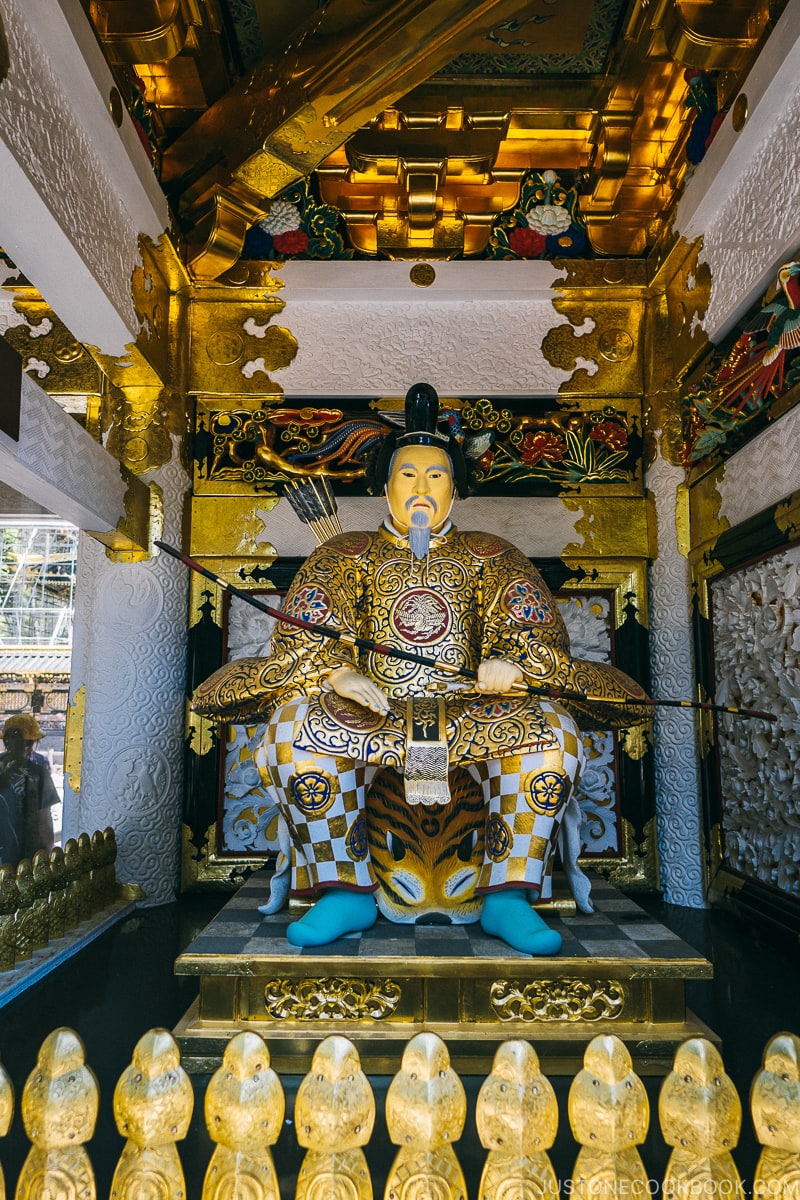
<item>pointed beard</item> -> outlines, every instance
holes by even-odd
[[[408,531],[410,549],[414,557],[421,559],[427,555],[429,549],[431,536],[431,527],[428,521],[427,514],[422,512],[413,512],[411,518],[411,524]]]

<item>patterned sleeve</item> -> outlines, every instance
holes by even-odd
[[[269,658],[241,658],[223,666],[195,690],[192,705],[194,710],[204,715],[223,717],[232,722],[265,717],[278,705],[298,696],[317,693],[324,688],[326,675],[339,667],[356,665],[356,650],[347,644],[283,622],[277,622],[272,638]],[[358,592],[358,571],[353,559],[341,556],[334,540],[319,547],[300,568],[285,599],[282,612],[315,625],[325,623],[338,630],[357,634]]]
[[[527,684],[548,693],[566,707],[584,729],[622,728],[647,720],[652,714],[641,702],[647,699],[646,693],[634,680],[611,665],[572,658],[566,627],[556,602],[539,573],[522,553],[509,545],[509,552],[501,557],[485,582],[484,596],[487,603],[482,657],[504,657],[521,665]]]

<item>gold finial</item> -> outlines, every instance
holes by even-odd
[[[280,1134],[285,1112],[284,1093],[278,1077],[270,1067],[269,1053],[263,1039],[253,1032],[241,1032],[233,1037],[226,1048],[221,1065],[210,1081],[205,1098],[205,1119],[210,1136],[216,1147],[204,1179],[202,1200],[214,1200],[223,1195],[245,1195],[255,1200],[280,1200],[279,1182],[270,1150]]]
[[[584,1054],[584,1066],[571,1085],[568,1103],[569,1118],[574,1138],[581,1144],[573,1172],[573,1193],[581,1200],[613,1200],[624,1192],[634,1195],[647,1195],[648,1177],[636,1146],[644,1142],[649,1124],[649,1104],[644,1086],[633,1070],[630,1055],[620,1039],[611,1035],[601,1035],[591,1041]]]
[[[665,1080],[659,1096],[659,1120],[665,1142],[673,1148],[664,1178],[664,1195],[671,1200],[687,1200],[700,1194],[742,1195],[741,1180],[731,1154],[738,1141],[741,1125],[741,1104],[734,1085],[726,1074],[719,1051],[704,1038],[687,1040],[676,1052],[672,1070]]]
[[[481,1200],[497,1200],[510,1192],[516,1195],[534,1194],[544,1200],[558,1200],[558,1182],[546,1151],[553,1145],[558,1127],[558,1109],[554,1090],[541,1071],[537,1054],[526,1041],[513,1040],[502,1044],[496,1053],[491,1072],[480,1089],[476,1109],[476,1121],[481,1144],[489,1151],[478,1190]]]
[[[99,1092],[96,1079],[85,1063],[85,1052],[80,1037],[70,1029],[60,1028],[52,1032],[42,1044],[36,1064],[23,1089],[21,1108],[23,1125],[32,1145],[18,1179],[16,1195],[19,1200],[32,1200],[36,1197],[70,1195],[95,1200],[96,1190],[93,1171],[84,1145],[93,1135],[98,1112]]]
[[[50,857],[51,888],[49,898],[49,926],[51,938],[63,937],[66,930],[66,919],[67,899],[66,895],[67,881],[66,867],[63,850],[59,845],[51,850]]]
[[[324,1040],[315,1052],[310,1070],[298,1089],[295,1107],[295,1122],[299,1144],[308,1150],[298,1176],[296,1200],[305,1200],[321,1191],[331,1195],[348,1195],[354,1200],[372,1200],[372,1184],[362,1148],[368,1143],[374,1126],[375,1112],[374,1096],[368,1080],[361,1068],[359,1055],[352,1043],[339,1035]]]
[[[193,1094],[190,1081],[180,1064],[179,1050],[171,1034],[166,1029],[152,1029],[139,1040],[134,1050],[131,1064],[121,1076],[114,1093],[113,1103],[115,1120],[120,1134],[127,1138],[112,1181],[111,1200],[121,1200],[151,1191],[167,1200],[184,1200],[186,1193],[183,1172],[175,1143],[186,1136],[193,1111]]]
[[[5,971],[13,968],[16,958],[16,913],[19,901],[15,869],[9,864],[3,864],[0,868],[0,971]]]
[[[415,1036],[408,1044],[403,1055],[401,1068],[389,1087],[386,1100],[386,1120],[391,1141],[400,1147],[386,1183],[385,1200],[401,1200],[406,1180],[412,1175],[418,1182],[419,1194],[436,1195],[442,1200],[467,1200],[464,1176],[451,1145],[461,1137],[466,1117],[466,1098],[462,1084],[451,1066],[447,1049],[443,1041],[434,1033],[424,1032]]]
[[[753,1193],[756,1200],[788,1200],[797,1193],[797,1181],[800,1176],[800,1038],[790,1033],[782,1033],[771,1039],[764,1052],[763,1068],[754,1081],[750,1100],[752,1117],[756,1135],[763,1148],[755,1171]]]

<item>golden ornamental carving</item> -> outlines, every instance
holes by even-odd
[[[375,1120],[375,1101],[370,1084],[362,1069],[358,1052],[349,1040],[339,1035],[324,1039],[315,1051],[310,1070],[298,1088],[294,1117],[299,1145],[320,1155],[334,1155],[340,1152],[355,1150],[367,1145],[372,1134]]]
[[[750,1099],[750,1105],[755,1131],[762,1148],[754,1176],[753,1193],[760,1200],[770,1197],[784,1197],[788,1200],[797,1191],[797,1182],[800,1177],[800,1038],[790,1033],[782,1033],[771,1039],[764,1052],[762,1069],[754,1081]]]
[[[9,1131],[14,1111],[14,1091],[12,1081],[4,1066],[0,1062],[0,1137],[5,1137]],[[6,1193],[5,1188],[5,1182],[2,1167],[0,1164],[0,1200],[5,1200]]]
[[[558,1128],[558,1105],[553,1087],[542,1073],[537,1055],[527,1041],[507,1041],[496,1052],[491,1072],[481,1087],[476,1106],[476,1123],[481,1144],[489,1151],[478,1191],[481,1200],[499,1200],[512,1194],[527,1199],[556,1200],[559,1194],[558,1181],[547,1153],[553,1144]]]
[[[664,1195],[676,1200],[695,1195],[742,1195],[743,1185],[731,1153],[737,1144],[741,1128],[742,1106],[735,1087],[726,1073],[719,1051],[705,1038],[687,1040],[676,1052],[672,1070],[665,1080],[660,1093],[658,1108],[662,1136],[672,1150],[664,1178]]]
[[[262,1039],[252,1031],[235,1034],[226,1047],[221,1065],[210,1081],[205,1098],[205,1119],[210,1137],[216,1145],[204,1179],[202,1200],[217,1200],[222,1196],[246,1196],[256,1200],[280,1200],[279,1181],[270,1149],[280,1135],[285,1113],[285,1101],[281,1083],[270,1065],[269,1053]]]
[[[653,749],[653,725],[651,721],[639,725],[630,727],[619,733],[619,747],[626,756],[635,761],[639,761]]]
[[[622,984],[615,980],[587,980],[565,977],[555,980],[538,980],[528,983],[511,980],[496,980],[490,988],[490,1005],[500,1020],[558,1022],[613,1020],[621,1017],[625,1004],[625,992]]]
[[[642,292],[629,298],[622,289],[604,289],[596,293],[582,293],[579,285],[569,293],[555,298],[552,306],[565,320],[551,328],[542,340],[542,355],[553,367],[572,372],[571,378],[560,386],[560,394],[565,396],[592,395],[640,396],[643,390],[642,332],[645,321],[645,304]],[[578,366],[578,359],[594,366]]]
[[[600,1197],[606,1200],[623,1195],[647,1195],[648,1175],[637,1148],[646,1138],[649,1126],[649,1103],[643,1083],[633,1070],[630,1054],[620,1039],[612,1035],[601,1035],[592,1040],[584,1054],[584,1066],[572,1082],[568,1100],[569,1121],[574,1138],[581,1146],[573,1171],[573,1192],[582,1200]]]
[[[120,1200],[148,1194],[171,1197],[185,1196],[185,1184],[182,1167],[175,1143],[187,1135],[194,1104],[192,1086],[180,1063],[179,1049],[171,1034],[166,1029],[152,1029],[141,1038],[134,1049],[131,1065],[122,1073],[114,1093],[114,1115],[119,1133],[127,1139],[112,1179],[111,1197]]]
[[[268,1016],[275,1019],[330,1019],[381,1020],[395,1012],[401,998],[401,989],[398,983],[390,979],[375,981],[365,979],[341,977],[313,977],[299,980],[287,979],[270,979],[265,986],[265,1008]]]
[[[285,369],[293,362],[298,350],[297,340],[289,330],[271,322],[286,306],[278,295],[260,292],[257,299],[250,294],[246,300],[239,292],[223,299],[212,298],[191,306],[191,333],[189,375],[189,390],[194,393],[232,397],[250,395],[280,398],[283,389],[270,378],[273,372]],[[216,408],[234,408],[231,398]]]
[[[105,382],[102,371],[33,286],[14,288],[14,309],[24,317],[24,322],[6,330],[4,337],[20,355],[25,369],[29,371],[43,390],[72,409],[82,407],[76,397],[100,397],[104,394]]]
[[[76,691],[67,709],[65,735],[64,764],[64,774],[71,789],[76,795],[80,794],[82,753],[86,697],[86,686],[82,685]]]
[[[86,1063],[83,1044],[77,1034],[65,1027],[53,1031],[42,1044],[35,1067],[28,1078],[23,1091],[21,1106],[22,1118],[26,1133],[32,1145],[18,1178],[16,1196],[21,1200],[28,1200],[48,1196],[73,1196],[95,1200],[96,1190],[93,1170],[84,1144],[93,1136],[98,1113],[99,1091],[96,1079]]]
[[[357,1050],[346,1038],[336,1036],[325,1039],[315,1051],[310,1071],[298,1089],[295,1111],[295,1121],[298,1143],[307,1150],[299,1172],[295,1200],[317,1200],[322,1196],[335,1196],[353,1200],[372,1200],[372,1185],[363,1147],[368,1143],[374,1127],[375,1101],[368,1079],[363,1072]]]
[[[774,522],[778,529],[789,538],[794,538],[800,526],[800,494],[796,493],[788,499],[777,504],[774,513]]]
[[[464,1176],[452,1146],[462,1136],[466,1115],[466,1096],[460,1080],[451,1066],[448,1051],[443,1041],[434,1033],[424,1032],[415,1036],[406,1046],[399,1071],[392,1081],[386,1096],[386,1121],[390,1139],[399,1149],[388,1175],[385,1193],[386,1200],[425,1200],[428,1196],[440,1200],[464,1200],[467,1194]]]

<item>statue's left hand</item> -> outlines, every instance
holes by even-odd
[[[477,672],[477,686],[479,691],[495,694],[503,694],[514,690],[516,684],[524,681],[524,673],[519,665],[504,658],[492,658],[483,661],[479,664]]]

